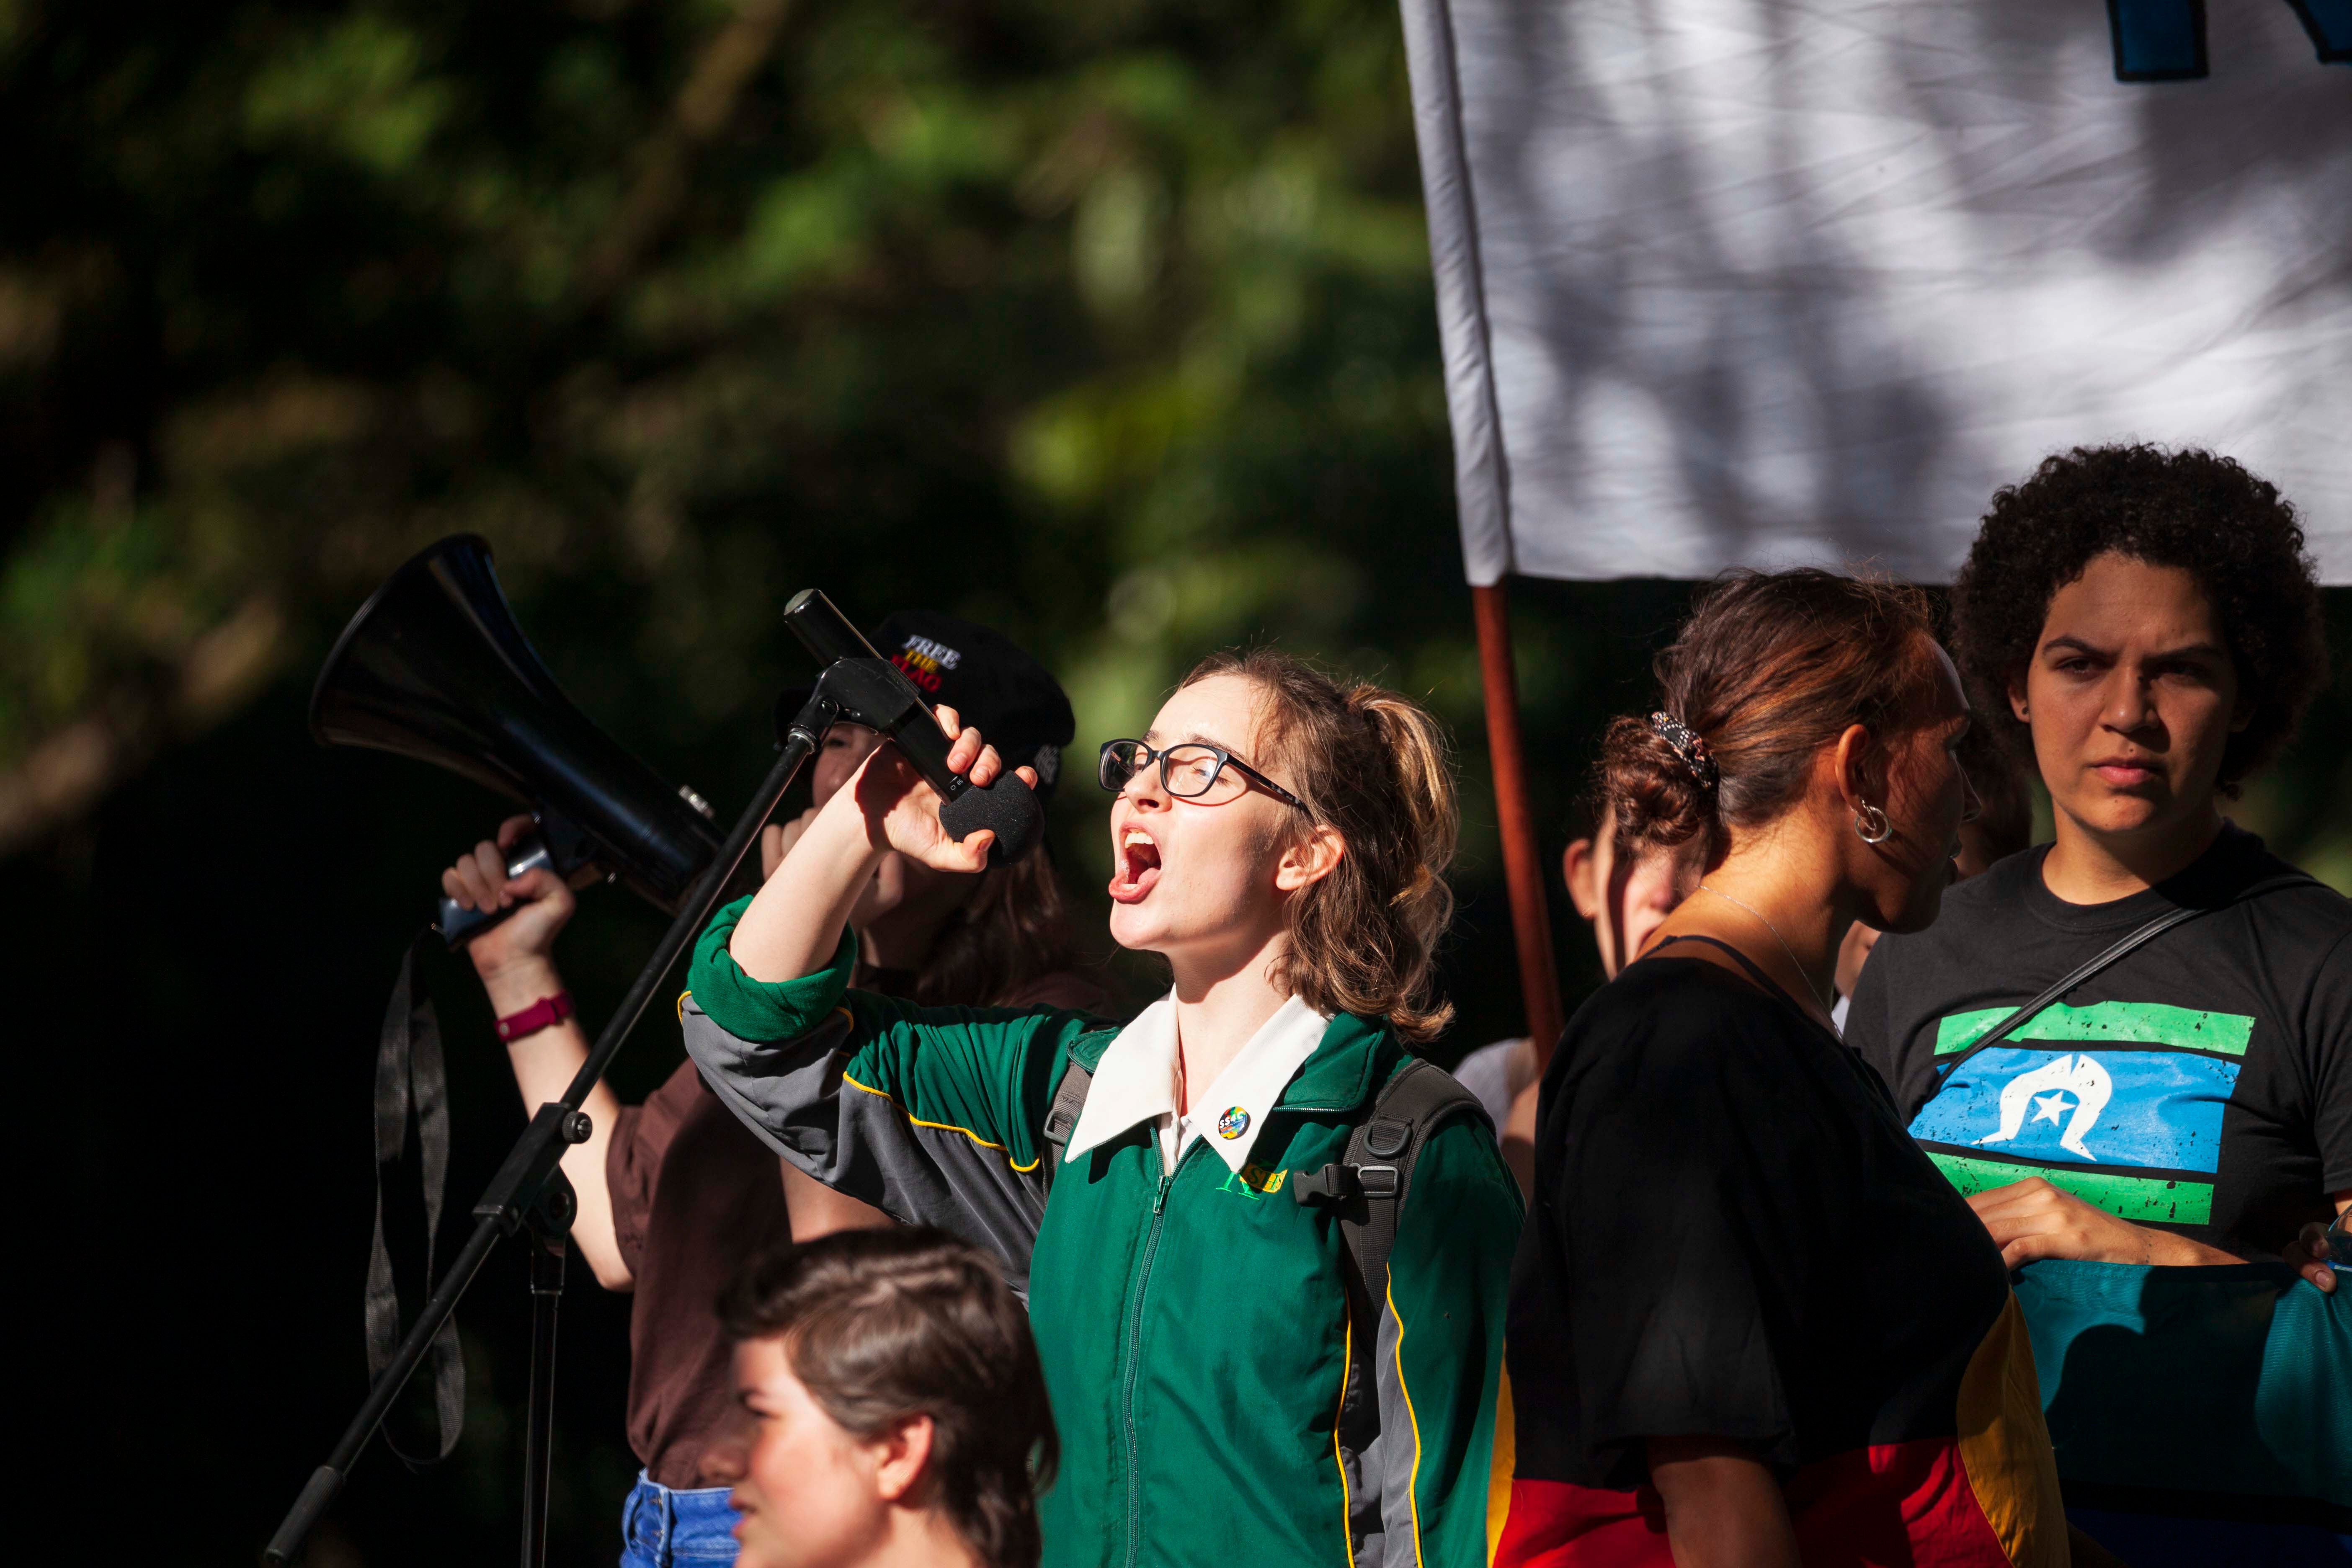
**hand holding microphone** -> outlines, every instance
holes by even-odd
[[[976,733],[968,749],[959,752],[964,731],[953,708],[943,705],[935,711],[908,675],[911,665],[883,658],[820,591],[806,589],[789,602],[782,619],[825,669],[816,692],[839,704],[838,719],[866,725],[894,742],[898,752],[935,795],[935,821],[948,841],[959,844],[984,831],[989,865],[1014,860],[1027,853],[1042,827],[1043,811],[1034,793],[1039,773],[1026,767],[1007,781],[992,751],[981,767],[983,749]],[[962,660],[962,653],[935,639],[911,636],[909,653],[928,647],[941,659]],[[956,624],[960,639],[971,643],[978,629]],[[1052,694],[1066,727],[1067,705],[1055,687]],[[908,849],[928,864],[950,865]],[[1055,756],[1067,730],[1055,738]],[[925,674],[938,687],[937,670]]]
[[[834,960],[846,926],[892,856],[937,871],[970,874],[984,869],[1000,843],[992,828],[972,828],[961,838],[942,820],[942,795],[899,746],[884,744],[870,752],[824,803],[778,837],[783,858],[745,910],[728,942],[728,950],[748,977],[772,984],[812,974]],[[1027,767],[1007,776],[1001,759],[976,729],[964,726],[951,707],[933,713],[918,706],[919,722],[935,751],[939,771],[954,784],[959,798],[1027,802],[1035,812]]]
[[[1034,815],[1034,770],[1024,766],[1009,775],[1020,787],[999,792],[993,787],[1008,776],[997,753],[976,729],[964,726],[953,708],[936,708],[937,769],[967,785],[947,799],[901,746],[878,748],[860,767],[850,790],[867,825],[868,841],[874,847],[892,849],[935,869],[975,873],[990,864],[992,850],[1003,836],[998,824],[1010,815],[1016,827],[1023,807]]]

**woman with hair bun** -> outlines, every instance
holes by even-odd
[[[1209,659],[1178,688],[1142,737],[1104,745],[1097,777],[1110,794],[1112,937],[1168,960],[1172,989],[1123,1029],[1068,1010],[929,1007],[848,988],[847,913],[885,853],[964,870],[984,862],[989,837],[945,838],[933,790],[887,747],[814,816],[760,893],[720,912],[698,947],[684,1018],[688,1048],[724,1100],[787,1161],[843,1193],[985,1247],[1027,1300],[1061,1441],[1062,1472],[1040,1509],[1047,1564],[1465,1565],[1485,1559],[1507,1276],[1521,1202],[1481,1115],[1404,1116],[1400,1085],[1451,1082],[1411,1058],[1451,1016],[1433,994],[1433,952],[1451,916],[1445,873],[1458,826],[1450,767],[1436,721],[1410,701],[1265,650]],[[952,767],[985,786],[1003,770],[994,751],[943,707]],[[1378,1276],[1358,1247],[1370,1212],[1394,1226]]]
[[[1810,571],[1736,575],[1709,589],[1660,663],[1663,710],[1614,721],[1605,740],[1605,794],[1631,846],[1702,844],[1708,872],[1633,963],[1570,1019],[1542,1088],[1532,1214],[1515,1265],[1508,1338],[1516,1425],[1515,1481],[1496,1562],[1510,1564],[1812,1565],[1915,1563],[1969,1568],[2065,1564],[2067,1535],[2027,1336],[1997,1247],[1906,1134],[1885,1086],[1830,1028],[1833,966],[1850,924],[1913,931],[1934,921],[1973,795],[1953,752],[1970,722],[1958,678],[1916,590]]]

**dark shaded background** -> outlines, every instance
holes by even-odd
[[[402,944],[425,918],[436,868],[502,815],[500,802],[415,763],[311,745],[303,704],[327,641],[384,573],[433,538],[465,528],[490,536],[522,622],[571,694],[635,752],[730,815],[770,759],[768,703],[807,668],[775,620],[790,592],[817,584],[863,619],[924,604],[1000,625],[1058,670],[1078,706],[1080,751],[1138,724],[1192,658],[1233,641],[1270,637],[1426,700],[1460,737],[1466,826],[1446,984],[1462,1015],[1445,1056],[1518,1028],[1397,22],[1387,0],[948,0],[226,3],[0,5],[0,135],[13,156],[0,221],[0,866],[26,1233],[16,1288],[18,1423],[66,1483],[79,1554],[247,1562],[361,1396],[373,1045]],[[320,1563],[511,1561],[527,1311],[519,1255],[499,1255],[459,1314],[472,1375],[467,1436],[451,1462],[422,1477],[372,1451],[312,1555]],[[1645,664],[1688,598],[1686,584],[1631,582],[1514,588],[1535,797],[1556,859],[1590,746],[1608,714],[1645,705]],[[626,1307],[575,1268],[564,1303],[554,1558],[607,1563],[633,1464],[621,1434]],[[437,965],[457,1125],[450,1237],[523,1119],[476,986]],[[2319,874],[2352,885],[2341,689],[2242,815]],[[661,929],[654,913],[613,890],[589,896],[559,955],[594,1027]],[[1100,943],[1103,816],[1079,776],[1055,809],[1055,850]],[[680,1058],[674,1025],[657,1005],[615,1069],[625,1099],[649,1089]],[[1597,976],[1554,891],[1570,998]],[[1150,965],[1097,950],[1120,985],[1148,994]],[[2330,596],[2338,658],[2352,651],[2352,598]]]

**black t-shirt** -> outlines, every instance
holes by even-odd
[[[1844,1037],[1891,1086],[1913,1135],[1963,1193],[2039,1176],[2134,1223],[2159,1226],[2241,1256],[2275,1256],[2305,1222],[2331,1215],[2326,1194],[2352,1188],[2352,902],[2314,882],[2231,902],[2251,885],[2294,872],[2250,834],[2228,826],[2207,853],[2174,879],[2130,898],[2096,905],[2068,905],[2048,890],[2041,873],[2047,847],[2011,857],[1947,893],[1938,921],[1926,932],[1881,940],[1858,983]],[[2068,971],[2151,919],[2185,905],[2211,910],[2120,959],[2001,1042],[1969,1058],[1938,1093],[1937,1060],[1955,1055]]]
[[[1885,1087],[1864,1063],[1787,1001],[1706,960],[1672,956],[1672,949],[1636,963],[1583,1004],[1569,1025],[1542,1086],[1533,1207],[1516,1258],[1507,1345],[1516,1420],[1515,1487],[1507,1544],[1517,1551],[1611,1527],[1642,1537],[1642,1504],[1610,1500],[1646,1484],[1644,1436],[1705,1434],[1748,1441],[1782,1473],[1802,1536],[1832,1562],[1869,1553],[1834,1544],[1851,1534],[1993,1540],[1979,1524],[1954,1525],[1949,1482],[1961,1382],[1977,1352],[2031,1363],[2000,1256],[1980,1223],[1906,1134]],[[2031,1434],[2016,1449],[2049,1473],[2038,1405],[2010,1414]],[[1937,1562],[1978,1562],[1954,1546]]]

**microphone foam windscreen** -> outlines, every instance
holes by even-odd
[[[992,866],[1018,860],[1033,847],[1042,826],[1043,810],[1034,792],[1019,778],[1007,773],[987,788],[971,787],[941,805],[939,819],[950,837],[958,841],[981,829],[992,829],[997,835],[989,853]]]

